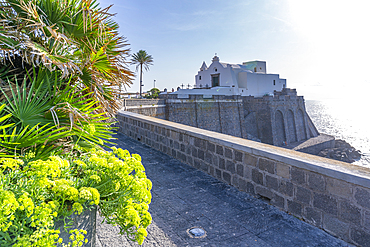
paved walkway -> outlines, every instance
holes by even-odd
[[[157,246],[163,247],[172,246],[215,246],[219,247],[226,246],[270,246],[274,247],[281,246],[287,247],[292,246],[306,247],[310,246],[352,246],[296,218],[281,211],[246,193],[241,192],[234,188],[221,182],[216,179],[169,156],[148,147],[121,134],[118,134],[117,146],[141,155],[148,177],[153,183],[152,193],[153,197],[150,206],[150,212],[153,218],[153,222],[148,228],[148,236],[143,245],[148,247]],[[97,246],[107,247],[132,246],[138,246],[137,244],[127,241],[125,237],[118,235],[118,228],[105,224],[100,223],[102,219],[98,217],[97,232]],[[191,238],[186,231],[193,227],[202,227],[206,232],[206,238]]]

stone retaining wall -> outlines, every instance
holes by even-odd
[[[167,120],[203,129],[217,132],[239,137],[248,138],[244,127],[243,115],[244,117],[243,102],[240,96],[231,96],[215,95],[210,98],[203,98],[203,95],[189,95],[189,98],[177,98],[177,95],[168,95],[169,98],[166,101],[166,107],[168,107],[168,116]]]
[[[161,106],[156,105],[152,106],[143,106],[125,107],[126,111],[135,113],[147,116],[155,117],[161,119],[166,119],[166,109],[165,105]]]
[[[239,189],[262,198],[279,208],[350,243],[360,246],[370,246],[370,169],[277,147],[223,134],[171,122],[128,112],[119,112],[117,116],[119,123],[119,131],[127,135],[209,174],[214,177]]]
[[[163,99],[123,99],[119,101],[119,105],[120,105],[122,110],[123,110],[140,114],[147,116],[150,116],[162,119],[164,119],[168,118],[166,115],[166,109],[165,100]]]
[[[119,100],[120,103],[123,107],[128,106],[141,106],[158,105],[163,105],[165,104],[165,100],[163,99],[137,99],[133,98],[131,99],[123,99]]]

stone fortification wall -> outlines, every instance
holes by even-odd
[[[240,96],[213,96],[209,98],[204,98],[203,95],[190,95],[186,98],[177,98],[177,95],[169,95],[166,101],[166,105],[168,110],[168,116],[167,120],[178,123],[180,123],[195,127],[240,137],[246,137],[243,133],[243,127],[240,122],[243,115],[243,108]]]
[[[306,112],[304,100],[302,96],[290,95],[277,95],[273,96],[264,96],[263,98],[243,97],[243,103],[245,115],[245,119],[247,119],[247,132],[251,129],[258,134],[258,138],[264,143],[271,144],[278,146],[285,146],[291,143],[299,142],[319,135],[311,120]],[[256,131],[251,127],[252,123],[256,123]],[[254,115],[255,119],[250,117],[252,112]]]
[[[246,131],[253,136],[257,137],[259,139],[264,143],[273,144],[273,128],[271,116],[271,111],[268,100],[267,102],[262,98],[255,98],[250,96],[248,97],[243,97],[244,122],[244,124]]]
[[[121,104],[123,110],[140,114],[168,120],[174,122],[247,139],[258,141],[276,146],[293,147],[303,142],[319,135],[319,134],[305,110],[305,105],[303,97],[296,95],[296,91],[292,89],[285,89],[281,92],[275,92],[275,96],[266,96],[259,98],[235,95],[231,96],[221,95],[177,95],[167,94],[165,99],[123,99]],[[307,145],[303,148],[297,150],[313,154],[318,154],[323,148],[333,148],[334,142],[327,142],[320,137],[315,144],[315,148],[311,148]]]
[[[120,99],[119,103],[121,110],[132,112],[140,114],[147,116],[150,116],[162,119],[166,119],[166,109],[165,100],[163,99]]]
[[[292,143],[299,142],[319,135],[319,134],[306,112],[303,96],[296,96],[296,91],[286,89],[283,94],[277,94],[274,96],[266,96],[262,98],[256,98],[252,96],[242,96],[236,95],[232,96],[216,95],[167,95],[166,104],[168,115],[166,119],[170,121],[234,136],[241,137],[246,139],[259,140],[264,143],[280,146],[286,146]]]
[[[209,174],[223,182],[233,185],[240,190],[262,198],[279,208],[296,216],[313,225],[323,229],[335,236],[359,246],[370,246],[370,169],[294,151],[235,137],[150,117],[122,111],[118,113],[119,131],[127,135]]]

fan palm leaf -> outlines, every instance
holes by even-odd
[[[112,139],[112,128],[110,126],[112,123],[107,122],[108,118],[104,113],[98,113],[99,107],[93,99],[85,96],[90,96],[92,92],[82,96],[77,94],[72,86],[68,86],[60,93],[55,97],[55,102],[60,102],[53,106],[49,111],[53,118],[56,125],[65,127],[69,129],[71,135],[90,143],[95,144],[101,144],[104,142],[110,142],[107,140]]]
[[[44,115],[46,111],[50,109],[53,104],[53,100],[49,90],[44,90],[43,85],[44,81],[40,82],[40,85],[37,86],[36,79],[34,79],[29,90],[24,86],[26,79],[25,77],[24,81],[23,86],[16,85],[16,90],[14,90],[9,81],[9,85],[11,93],[11,97],[6,94],[1,87],[0,90],[4,95],[6,100],[5,102],[6,104],[5,111],[12,116],[8,119],[16,125],[14,126],[18,126],[18,129],[22,129],[28,126],[32,127],[39,124],[43,125],[53,122],[50,120],[46,119]]]
[[[9,135],[7,135],[5,130],[10,127],[14,125],[14,123],[6,124],[4,124],[5,120],[6,120],[11,117],[11,114],[8,114],[1,117],[0,118],[0,141],[1,139],[0,146],[0,157],[7,157],[11,156],[6,154],[7,153],[3,153],[6,151],[6,147],[4,147],[5,142],[4,139],[9,137]],[[0,106],[0,115],[5,107],[5,104],[1,105]]]
[[[24,127],[20,132],[16,127],[9,127],[7,132],[11,131],[10,134],[6,134],[7,130],[3,130],[3,134],[0,136],[1,142],[0,146],[6,154],[15,157],[24,155],[29,152],[35,153],[35,158],[44,159],[48,158],[51,153],[57,154],[62,152],[62,148],[66,148],[65,143],[62,144],[59,139],[68,137],[68,132],[60,128],[56,129],[54,125],[50,127],[47,124],[43,126],[36,125],[31,128],[28,126]]]
[[[99,111],[114,114],[118,107],[114,100],[118,93],[114,89],[122,85],[130,85],[134,74],[128,69],[126,60],[129,55],[128,42],[118,34],[118,25],[111,19],[112,15],[108,13],[110,7],[101,9],[96,1],[90,0],[5,0],[0,3],[0,18],[3,25],[0,29],[0,48],[3,54],[0,58],[21,56],[24,62],[37,66],[43,66],[52,71],[61,70],[61,78],[68,78],[72,75],[74,84],[80,84],[87,88],[89,92],[93,92],[93,96],[102,107]]]
[[[6,123],[9,118],[11,118],[11,114],[2,114],[6,105],[4,104],[0,106],[0,123],[0,157],[14,157],[21,156],[28,152],[34,152],[36,158],[44,159],[48,157],[52,152],[56,153],[60,153],[62,147],[57,141],[68,136],[68,133],[61,128],[57,129],[53,126],[49,127],[48,124],[43,126],[36,125],[31,128],[27,126],[20,131],[17,128],[13,123]]]

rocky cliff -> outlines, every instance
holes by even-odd
[[[361,158],[361,152],[350,145],[350,144],[343,140],[335,140],[335,147],[333,148],[324,149],[317,154],[319,156],[337,160],[349,163],[351,163]]]

